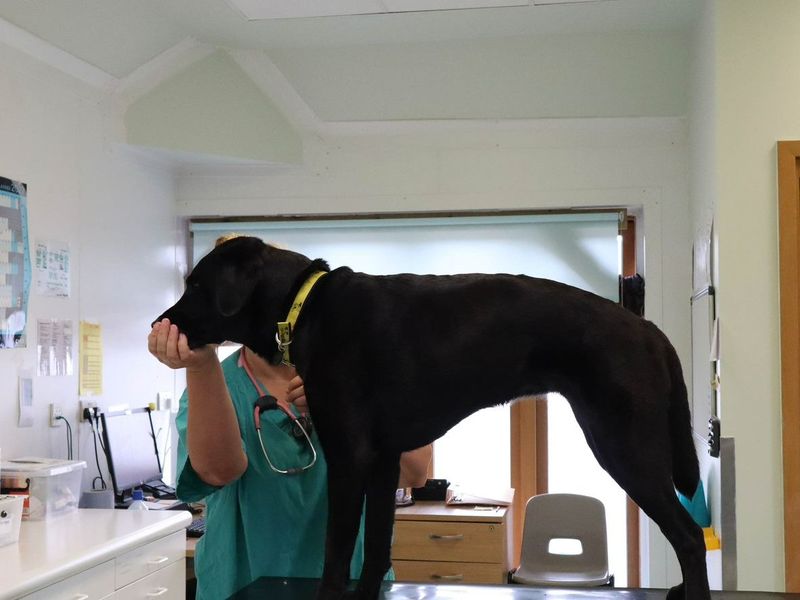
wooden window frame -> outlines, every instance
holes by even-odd
[[[511,563],[515,566],[519,564],[525,508],[527,501],[531,496],[548,492],[548,434],[547,405],[544,396],[516,402],[511,407],[510,423],[511,429],[511,484],[515,491],[511,528],[513,540]],[[627,497],[626,512],[628,587],[638,587],[640,583],[640,530],[639,507]],[[622,238],[622,274],[626,277],[637,273],[636,253],[636,219],[629,215],[620,231]]]

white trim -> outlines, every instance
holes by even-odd
[[[53,45],[5,20],[0,17],[0,39],[4,44],[21,51],[60,71],[101,90],[108,91],[114,88],[119,80],[101,69],[58,48]]]
[[[610,129],[621,127],[630,132],[631,125],[636,125],[642,131],[659,131],[669,135],[685,130],[685,117],[608,117],[606,118],[543,118],[521,119],[453,119],[378,121],[319,121],[318,133],[329,136],[395,135],[445,132],[492,131],[533,132],[544,132],[552,129],[562,133],[566,124],[579,130],[589,123]]]
[[[196,62],[208,56],[217,50],[215,46],[202,43],[191,37],[187,37],[177,44],[166,50],[118,81],[114,91],[123,109],[127,109],[130,105],[162,83],[166,81]]]
[[[273,101],[286,119],[298,130],[309,132],[321,132],[325,125],[303,99],[278,68],[263,50],[250,50],[226,48],[227,53],[265,95]]]

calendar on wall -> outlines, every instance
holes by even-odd
[[[27,308],[31,277],[31,269],[28,238],[27,209],[27,184],[0,176],[0,348],[26,347]]]

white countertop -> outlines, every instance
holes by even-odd
[[[45,521],[22,521],[19,543],[0,547],[0,600],[19,597],[114,558],[134,548],[158,539],[188,526],[192,519],[191,513],[184,511],[133,511],[110,509],[80,509]]]

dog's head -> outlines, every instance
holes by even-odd
[[[168,318],[187,337],[190,348],[230,341],[244,344],[266,357],[273,347],[275,323],[286,316],[280,314],[297,277],[311,264],[311,260],[297,253],[273,247],[254,237],[238,237],[221,244],[200,260],[186,279],[186,290],[176,304],[159,316],[157,320]]]

